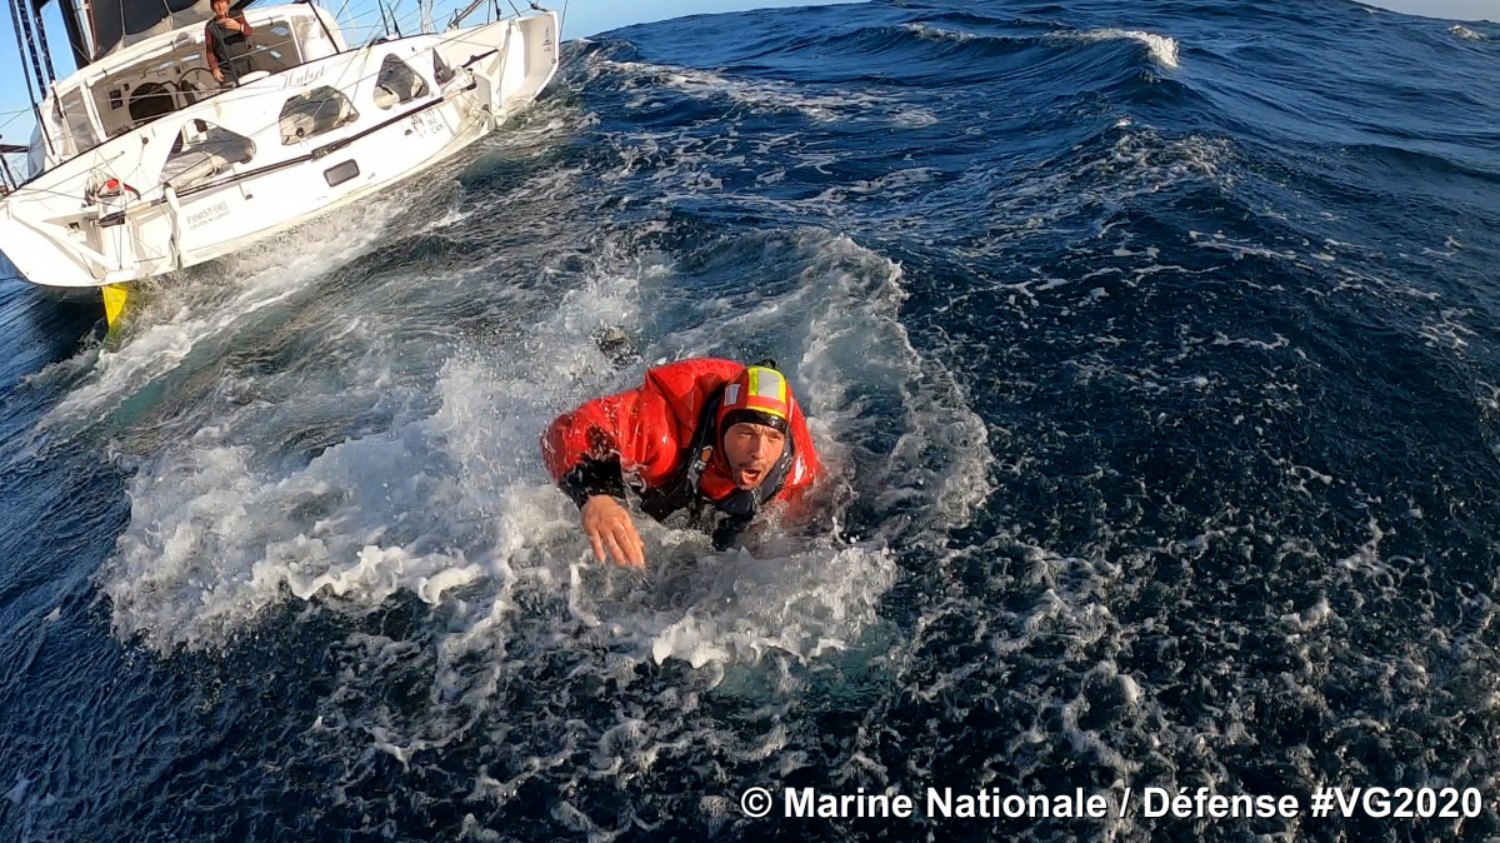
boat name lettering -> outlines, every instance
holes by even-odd
[[[326,69],[323,65],[297,69],[287,73],[283,87],[284,90],[307,85],[322,78]]]
[[[227,202],[222,201],[213,205],[190,214],[187,219],[188,227],[194,228],[211,221],[226,216],[229,210]]]

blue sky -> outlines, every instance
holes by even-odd
[[[563,31],[565,41],[633,24],[693,14],[717,13],[782,6],[818,5],[836,0],[569,0]],[[0,22],[0,102],[0,139],[10,143],[28,143],[32,127],[20,57],[13,49],[13,29],[8,19]],[[1363,0],[1368,4],[1408,13],[1467,20],[1489,19],[1500,22],[1500,0]],[[72,70],[57,3],[72,0],[59,0],[48,7],[47,25],[58,73],[65,75]],[[373,0],[349,0],[349,13],[365,22],[378,19]],[[408,19],[413,15],[414,0],[386,0]],[[442,12],[463,4],[452,0],[439,0],[437,20],[442,21]],[[345,5],[344,0],[320,0],[335,10]],[[544,5],[561,10],[562,0],[552,0]],[[356,43],[364,39],[349,38]]]

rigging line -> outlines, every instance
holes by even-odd
[[[399,39],[403,37],[398,19],[396,13],[396,6],[393,2],[391,9],[391,13],[392,23],[395,29],[396,35]]]
[[[81,197],[75,193],[66,193],[51,189],[35,187],[24,184],[17,187],[17,194],[23,189],[27,191],[50,195],[62,199],[78,200]]]
[[[65,18],[65,28],[69,29],[69,39],[71,44],[75,33],[78,37],[78,43],[73,46],[73,59],[75,68],[82,68],[91,62],[96,39],[91,6],[86,9],[86,5],[91,0],[71,0],[72,11],[71,26]],[[87,38],[84,30],[85,24],[87,25]]]
[[[118,4],[119,12],[119,29],[120,37],[111,47],[111,51],[118,49],[123,45],[126,31],[127,31],[125,17],[125,5],[123,2]]]
[[[64,185],[59,185],[53,188],[25,185],[25,190],[46,194],[60,198],[76,200],[83,198],[79,192],[67,192],[60,189]],[[94,167],[69,177],[64,184],[80,180],[87,181],[94,176],[96,170],[109,166],[105,164]],[[132,172],[137,172],[138,168]]]
[[[453,28],[461,21],[465,19],[477,9],[480,5],[484,3],[484,0],[472,0],[463,10],[455,10],[452,14],[448,23],[448,28]]]
[[[373,18],[380,12],[369,11],[362,13],[358,13],[348,16],[348,20],[354,25],[343,27],[347,31],[357,30],[361,32],[379,29],[382,25],[373,23],[367,24],[361,22],[366,19]],[[402,22],[408,22],[419,17],[420,12],[411,12],[406,15],[398,17],[393,14],[393,18]],[[440,33],[433,32],[432,35],[440,35]]]
[[[427,49],[435,51],[440,47],[455,43],[462,43],[468,35],[466,31],[460,30],[450,35],[439,36],[437,42]],[[355,63],[349,62],[332,83],[336,87],[342,87],[349,72],[355,70]],[[354,80],[355,84],[379,76],[380,70],[378,66],[374,71],[364,76],[358,77]],[[360,50],[368,50],[371,45],[367,44]],[[268,128],[276,123],[271,123],[262,128]],[[367,65],[368,57],[364,60]]]
[[[396,16],[393,8],[390,20],[392,28],[394,28],[398,38],[403,38],[402,31],[402,23],[405,22],[409,27],[419,16],[419,12],[413,12],[401,17]],[[363,27],[368,29],[373,27]]]
[[[351,59],[332,81],[332,86],[336,89],[342,89],[350,72],[355,70],[356,62]],[[367,43],[364,47],[356,48],[355,53],[363,52],[367,53],[357,61],[361,68],[368,65],[371,57],[368,52],[371,45]],[[353,82],[353,86],[372,78],[379,76],[379,69],[374,72],[363,76],[356,76]],[[381,9],[382,22],[385,18],[383,3]],[[267,124],[262,127],[262,131],[269,128],[272,124]],[[276,123],[280,122],[279,117]]]
[[[392,3],[391,14],[393,24],[397,27],[399,37],[417,37],[424,34],[438,35],[440,33],[424,33],[420,31],[420,9],[415,9],[406,13],[397,15],[397,3]],[[413,29],[415,24],[415,30],[413,36],[407,36],[401,35],[403,26],[407,29]]]
[[[0,153],[0,184],[9,192],[17,182],[15,176],[10,167],[7,161],[4,153]]]
[[[13,113],[6,119],[2,122],[0,122],[0,129],[4,128],[17,120],[29,111],[22,110]]]
[[[342,54],[344,50],[340,49],[337,41],[333,36],[319,11],[319,7],[311,0],[306,1],[314,17],[318,22],[320,28],[332,46],[336,55]],[[335,24],[337,24],[337,16],[335,16]]]

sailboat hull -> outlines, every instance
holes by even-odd
[[[131,130],[49,170],[0,202],[0,248],[28,281],[58,294],[134,282],[225,256],[420,173],[465,148],[537,98],[557,71],[557,16],[546,12],[470,28],[379,42],[265,76]]]

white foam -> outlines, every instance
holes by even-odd
[[[947,557],[948,536],[980,511],[990,493],[988,434],[953,375],[914,344],[901,321],[902,267],[853,239],[815,230],[733,233],[683,260],[651,250],[667,221],[607,222],[581,182],[671,173],[665,185],[693,184],[692,167],[724,152],[666,138],[639,154],[680,153],[679,160],[623,159],[632,174],[547,168],[499,197],[441,197],[392,242],[413,231],[467,248],[463,267],[377,267],[367,279],[334,275],[327,295],[301,297],[306,282],[286,281],[283,298],[247,321],[240,307],[278,294],[273,268],[258,265],[222,297],[187,292],[172,301],[185,318],[142,329],[75,393],[56,420],[76,426],[129,408],[121,445],[135,471],[127,487],[131,517],[98,580],[111,605],[115,632],[157,649],[213,650],[266,632],[334,636],[311,644],[335,649],[349,662],[313,730],[353,734],[374,757],[420,768],[445,741],[472,739],[519,685],[564,665],[570,683],[627,686],[643,675],[670,676],[669,696],[594,722],[560,722],[545,705],[502,720],[557,741],[537,753],[498,733],[488,738],[517,746],[516,767],[474,770],[474,798],[502,804],[530,779],[627,779],[695,743],[711,742],[726,758],[773,758],[785,770],[804,764],[785,730],[703,727],[697,695],[711,693],[755,702],[787,696],[807,673],[865,661],[894,637],[881,609],[900,573],[897,555],[919,547]],[[577,509],[552,485],[541,462],[537,437],[554,416],[587,398],[638,384],[647,363],[701,355],[776,356],[796,387],[831,478],[828,520],[808,535],[758,534],[747,549],[716,553],[705,534],[639,519],[650,562],[644,574],[597,564],[579,530]],[[705,292],[695,259],[722,249],[773,268],[765,282]],[[419,601],[427,610],[403,641],[366,633],[361,617]],[[371,691],[399,671],[427,686],[426,704],[398,705]],[[917,190],[931,174],[915,169],[853,190]],[[608,354],[595,339],[605,334],[625,351]],[[608,835],[579,812],[567,821]],[[524,223],[527,236],[491,248]]]
[[[852,198],[861,201],[865,198],[872,198],[883,202],[898,201],[901,195],[918,195],[924,185],[931,183],[942,172],[936,168],[917,167],[891,171],[877,178],[868,180],[857,180],[829,188],[807,202],[839,204]]]
[[[639,109],[658,104],[665,92],[676,91],[699,99],[710,100],[725,97],[755,112],[797,111],[818,122],[862,122],[878,120],[906,127],[920,127],[937,121],[930,111],[905,103],[898,97],[855,91],[826,95],[811,94],[802,86],[790,82],[734,77],[708,70],[629,61],[618,61],[591,55],[587,83],[607,74],[620,76],[634,94],[630,107]]]
[[[813,660],[848,648],[855,642],[849,637],[873,623],[877,600],[894,582],[896,567],[888,552],[879,549],[828,547],[810,550],[788,550],[786,555],[760,559],[743,550],[702,560],[696,570],[671,575],[671,589],[692,597],[688,608],[668,607],[646,614],[637,607],[602,606],[617,642],[629,640],[637,653],[660,664],[672,657],[699,669],[712,662],[756,662],[769,653],[786,653]]]
[[[442,364],[428,399],[393,366],[415,352],[386,344],[396,329],[359,328],[336,336],[339,343],[361,347],[360,366],[332,404],[298,389],[322,389],[322,380],[303,372],[278,374],[255,388],[289,394],[273,407],[255,403],[222,407],[218,419],[187,440],[163,442],[130,483],[131,520],[103,577],[119,634],[140,637],[157,647],[217,647],[254,628],[266,611],[292,598],[373,610],[400,590],[454,614],[439,660],[454,663],[466,653],[504,650],[522,603],[559,599],[597,642],[632,659],[679,660],[695,667],[758,661],[772,651],[810,660],[849,648],[876,619],[874,608],[897,574],[884,529],[863,545],[762,543],[757,554],[709,554],[705,535],[642,523],[663,580],[643,582],[591,563],[571,505],[545,481],[536,438],[555,413],[584,397],[637,383],[640,369],[618,370],[591,340],[601,329],[639,326],[641,297],[670,282],[668,264],[629,260],[613,269],[600,268],[505,345],[503,354],[459,355]],[[713,353],[770,329],[795,353],[787,361],[831,471],[869,496],[882,490],[888,506],[907,508],[915,497],[917,519],[892,522],[916,541],[934,541],[937,531],[964,520],[988,492],[985,430],[946,375],[916,354],[899,323],[900,267],[847,239],[811,232],[782,244],[805,268],[784,294],[746,293],[760,300],[731,319],[716,318],[721,302],[679,302],[679,318],[695,324],[643,349],[649,359]],[[393,399],[398,409],[390,429],[348,437],[307,458],[280,452],[298,428],[342,405]],[[872,408],[895,413],[888,456],[866,476],[854,476],[849,446],[873,430]],[[472,678],[440,671],[437,682],[484,697]],[[887,394],[886,402],[869,403],[861,391]],[[686,572],[677,559],[706,557]]]
[[[1455,24],[1449,29],[1450,33],[1464,40],[1481,41],[1489,41],[1488,37],[1467,27],[1460,24]]]
[[[91,425],[148,384],[166,378],[199,350],[205,364],[261,311],[291,299],[322,273],[346,263],[379,239],[386,222],[403,208],[401,191],[333,213],[236,255],[190,271],[182,278],[136,292],[137,311],[133,312],[117,349],[99,351],[91,372],[37,425],[40,430]]]
[[[1127,39],[1137,41],[1147,48],[1153,59],[1162,67],[1175,70],[1179,68],[1178,42],[1173,38],[1139,30],[1128,30],[1112,28],[1064,34],[1059,37],[1075,39],[1087,42]]]
[[[1479,332],[1462,321],[1473,316],[1472,311],[1466,308],[1442,308],[1436,316],[1424,319],[1417,333],[1431,346],[1440,347],[1459,353],[1464,352],[1468,347],[1472,338],[1479,336]]]
[[[968,257],[985,257],[1010,251],[1014,240],[1034,237],[1036,232],[1097,205],[1123,206],[1140,197],[1158,193],[1176,185],[1204,181],[1230,191],[1235,185],[1233,148],[1222,139],[1195,135],[1167,139],[1148,126],[1116,128],[1118,134],[1107,154],[1085,156],[1066,169],[1049,164],[1023,175],[1018,185],[999,192],[990,188],[996,177],[981,171],[970,171],[946,189],[996,194],[991,203],[987,236],[965,252]],[[1237,248],[1219,240],[1207,243],[1201,233],[1189,233],[1198,246],[1208,248]],[[1156,271],[1149,266],[1133,270],[1138,275]],[[1242,253],[1249,254],[1257,247],[1243,246]]]
[[[1298,613],[1282,615],[1281,620],[1298,631],[1304,632],[1324,627],[1338,616],[1331,607],[1326,596],[1320,596],[1313,605]]]
[[[902,25],[903,29],[916,35],[924,40],[941,41],[951,41],[962,43],[974,40],[977,36],[972,33],[945,29],[921,22],[909,22]]]

